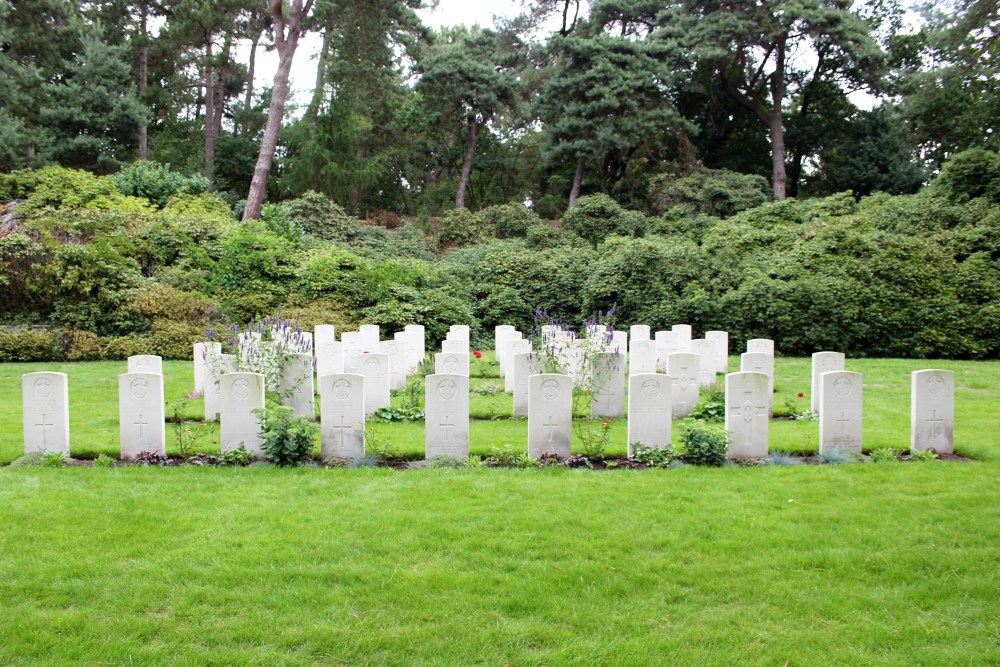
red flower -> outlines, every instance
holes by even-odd
[[[473,357],[474,355],[477,359],[481,359],[482,358],[482,354],[480,351],[476,350],[477,351],[473,351]]]
[[[796,395],[800,398],[804,397],[804,393],[802,392],[800,392]]]

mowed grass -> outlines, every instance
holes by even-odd
[[[592,472],[566,469],[498,470],[156,469],[0,469],[0,665],[717,665],[983,665],[1000,663],[1000,489],[995,462]]]
[[[910,372],[920,369],[938,367],[956,371],[956,416],[955,437],[957,452],[978,459],[1000,459],[1000,362],[850,359],[847,368],[864,373],[864,446],[867,451],[888,446],[902,451],[909,447],[910,411]],[[0,465],[20,456],[23,450],[20,375],[39,370],[55,370],[68,373],[70,385],[71,448],[74,456],[91,457],[104,453],[115,456],[119,452],[117,375],[125,371],[124,362],[92,362],[60,364],[0,364]],[[513,401],[509,394],[485,395],[473,393],[470,400],[470,413],[474,421],[470,426],[471,452],[486,455],[492,447],[507,445],[526,451],[527,421],[511,419]],[[776,360],[775,407],[777,413],[809,410],[810,359],[780,357]],[[812,453],[818,450],[818,422],[774,419],[770,427],[770,449]],[[424,424],[420,423],[369,424],[369,429],[397,455],[418,457],[424,453]],[[166,401],[170,405],[178,404],[193,387],[192,363],[170,360],[164,364]],[[624,420],[616,420],[611,428],[608,455],[623,456],[627,450],[627,428]],[[210,424],[194,448],[209,453],[218,452],[220,445],[217,429]],[[185,402],[183,413],[190,419],[203,418],[203,399]],[[502,380],[496,377],[472,378],[472,385],[494,384],[502,388]],[[172,430],[168,423],[168,453],[178,453]],[[396,406],[405,403],[406,397],[398,394],[391,399]],[[581,414],[585,414],[589,407],[585,400],[579,404]],[[730,359],[730,368],[738,367],[738,358]],[[496,374],[496,366],[486,366],[489,372]],[[473,374],[480,369],[474,363]]]

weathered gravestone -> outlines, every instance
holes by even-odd
[[[655,340],[641,339],[632,339],[630,343],[629,366],[629,375],[652,373],[656,372],[657,360],[657,350]]]
[[[494,351],[497,351],[501,349],[500,345],[504,337],[516,331],[515,327],[511,325],[496,325],[494,331]]]
[[[764,373],[768,378],[768,412],[769,416],[773,415],[774,362],[774,355],[762,352],[748,352],[741,354],[741,372],[757,372]]]
[[[717,364],[717,361],[714,343],[710,340],[704,338],[691,340],[691,352],[699,356],[699,382],[701,386],[708,386],[714,384],[716,380],[715,368]]]
[[[729,358],[729,334],[725,331],[708,331],[704,334],[706,339],[712,341],[715,346],[715,355],[716,362],[714,368],[715,373],[727,374],[729,370],[728,368]]]
[[[321,343],[336,341],[336,327],[332,325],[321,324],[314,327],[314,345],[318,346]]]
[[[915,371],[911,376],[911,450],[918,451],[932,449],[939,454],[954,454],[954,402],[955,380],[953,371],[932,369]]]
[[[532,349],[531,341],[526,339],[514,339],[507,342],[504,353],[506,361],[506,373],[504,379],[504,391],[507,393],[512,393],[514,389],[514,384],[516,377],[514,370],[513,359],[515,355],[525,353],[530,353]]]
[[[315,351],[316,361],[316,374],[318,378],[324,375],[344,373],[344,366],[343,345],[341,342],[329,339],[317,342]]]
[[[820,412],[820,380],[823,373],[845,370],[845,357],[844,353],[826,351],[813,353],[812,358],[811,383],[810,410],[813,414]]]
[[[256,458],[263,459],[264,453],[262,448],[263,440],[260,430],[259,418],[252,411],[265,407],[265,375],[256,373],[235,372],[223,375],[220,380],[221,405],[220,416],[220,431],[221,449],[223,453],[242,446]]]
[[[127,358],[127,373],[151,373],[162,374],[162,358],[156,355],[134,355]]]
[[[731,433],[731,441],[727,457],[733,459],[766,457],[768,453],[768,437],[769,417],[767,400],[769,387],[768,378],[765,374],[757,372],[740,372],[727,375],[725,389],[725,429]]]
[[[699,401],[699,356],[692,353],[675,353],[668,356],[667,361],[667,375],[673,378],[672,399],[672,405],[673,417],[679,419],[687,417]]]
[[[640,340],[649,341],[651,334],[650,326],[648,325],[639,324],[630,326],[628,338],[630,343]]]
[[[543,373],[545,369],[545,361],[541,354],[530,352],[514,354],[512,358],[511,371],[514,378],[513,391],[513,417],[527,417],[529,412],[529,382],[530,376]]]
[[[470,355],[461,353],[442,353],[434,354],[434,366],[435,374],[459,374],[468,376],[470,373]]]
[[[426,355],[426,331],[424,325],[414,324],[409,324],[404,327],[404,333],[411,335],[407,341],[408,365],[408,371],[413,372],[424,362]]]
[[[445,353],[449,353],[470,354],[470,347],[468,339],[455,338],[457,339],[446,339],[441,342],[441,351]]]
[[[775,347],[773,339],[751,339],[747,341],[747,352],[752,353],[762,353],[769,354],[773,356],[775,352]]]
[[[606,349],[607,352],[615,353],[619,354],[626,355],[628,351],[628,332],[615,330],[612,334],[610,345]]]
[[[360,374],[364,376],[365,406],[366,412],[370,415],[380,408],[389,407],[390,403],[389,374],[389,363],[388,356],[383,354],[362,354],[354,356],[352,367],[357,369]]]
[[[540,374],[529,377],[528,456],[538,459],[544,454],[554,454],[564,458],[571,454],[572,432],[572,400],[573,382],[569,376],[558,374]]]
[[[213,342],[201,342],[193,344],[194,391],[204,394],[206,390],[206,379],[209,375],[210,370],[208,360],[208,353],[221,354],[221,343]]]
[[[286,354],[283,359],[283,365],[280,371],[279,390],[282,400],[282,404],[293,409],[295,417],[305,416],[312,420],[315,416],[314,393],[313,359],[311,354]]]
[[[591,416],[616,418],[624,416],[625,404],[626,372],[626,360],[624,354],[610,352],[593,354],[590,370],[592,374],[591,395]]]
[[[833,451],[858,454],[862,453],[862,377],[861,373],[842,371],[824,372],[820,379],[820,403],[819,454],[825,455]]]
[[[654,340],[657,352],[657,364],[656,368],[658,372],[666,372],[667,366],[667,356],[678,352],[675,345],[675,339],[672,331],[657,331],[654,335]]]
[[[361,336],[362,352],[374,353],[378,353],[380,340],[380,329],[378,325],[367,324],[359,326],[358,332]]]
[[[504,358],[504,352],[508,341],[522,338],[522,333],[513,328],[496,331],[496,340],[495,353],[499,368],[499,377],[504,378],[506,374],[506,361]],[[546,334],[543,331],[543,338]]]
[[[437,456],[450,456],[463,461],[469,457],[469,376],[454,374],[435,374],[427,376],[425,387],[425,454],[428,459]]]
[[[633,374],[629,379],[628,408],[628,455],[633,456],[635,444],[646,447],[663,448],[670,446],[672,437],[672,418],[671,391],[673,378],[663,374],[649,373]]]
[[[24,448],[24,454],[38,451],[70,453],[69,409],[68,396],[68,378],[65,373],[53,372],[36,372],[22,375],[22,405]]]
[[[674,324],[672,328],[674,343],[674,347],[678,353],[691,353],[692,327],[686,324]]]
[[[127,373],[119,376],[120,451],[122,459],[134,459],[142,452],[150,452],[166,455],[166,443],[163,392],[163,375],[156,373]]]
[[[355,367],[356,358],[364,352],[364,341],[361,332],[342,332],[341,336],[344,365],[344,372],[351,373],[360,372],[360,368]]]
[[[471,333],[469,325],[451,325],[446,337],[450,339],[470,341],[470,337]]]
[[[508,354],[510,343],[517,340],[524,340],[522,332],[516,331],[511,334],[505,336],[501,348],[496,351],[497,358],[499,366],[499,377],[506,378],[510,361]]]
[[[323,459],[336,458],[358,458],[364,456],[365,448],[365,423],[366,413],[364,397],[364,376],[357,374],[328,374],[320,377],[321,411],[321,450]]]
[[[390,341],[382,341],[379,347],[379,351],[387,356],[389,361],[389,378],[390,390],[400,390],[405,388],[407,379],[406,364],[406,350],[405,343],[395,340]]]
[[[235,372],[237,367],[237,355],[225,354],[218,354],[210,352],[206,355],[207,373],[205,382],[204,401],[205,420],[213,420],[218,418],[221,406],[221,393],[220,380],[223,375],[227,373]]]

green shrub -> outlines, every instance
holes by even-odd
[[[188,176],[172,171],[169,165],[148,161],[139,161],[125,167],[110,178],[119,192],[124,195],[144,198],[159,208],[163,208],[172,196],[179,193],[191,195],[199,195],[207,191],[210,185],[208,179],[201,175]]]
[[[438,223],[437,243],[440,248],[473,244],[479,241],[483,236],[483,231],[479,220],[468,209],[460,208],[448,211],[442,216]]]
[[[1000,154],[986,149],[974,148],[954,154],[942,167],[940,174],[933,181],[929,191],[954,203],[964,203],[977,198],[983,197],[994,203],[1000,202]]]
[[[252,453],[247,450],[245,446],[241,443],[238,447],[227,449],[222,455],[223,462],[227,465],[237,467],[245,467],[251,465],[254,458]]]
[[[600,194],[582,197],[578,200],[576,206],[565,213],[562,219],[562,224],[565,229],[576,234],[595,247],[606,239],[612,236],[639,236],[643,234],[646,222],[645,216],[640,213],[624,209],[613,199],[606,195]]]
[[[111,197],[118,194],[113,182],[107,177],[96,176],[89,172],[54,166],[49,166],[36,171],[32,175],[20,179],[20,194],[27,197],[27,202],[19,208],[19,212],[24,215],[36,213],[44,208],[82,208],[99,197]]]
[[[362,226],[360,221],[347,214],[344,209],[323,195],[313,191],[308,191],[299,198],[285,202],[283,205],[288,211],[290,219],[301,228],[304,232],[323,239],[344,241],[353,238],[360,230]]]
[[[93,467],[98,468],[111,468],[115,467],[116,462],[114,458],[106,454],[102,453],[93,461]]]
[[[479,228],[501,239],[525,237],[531,228],[542,223],[541,219],[531,210],[518,203],[490,206],[475,214]]]
[[[298,272],[294,245],[285,238],[265,230],[260,225],[247,225],[230,235],[222,246],[222,252],[213,279],[216,286],[228,292],[227,307],[242,320],[247,314],[256,315],[271,310],[288,295]]]
[[[179,193],[170,197],[163,209],[162,214],[171,219],[179,221],[198,221],[213,229],[234,225],[233,213],[228,204],[222,196],[216,193],[189,194]]]
[[[25,329],[0,329],[0,362],[21,362],[54,361],[60,359],[62,350],[62,339],[56,332]]]
[[[632,458],[642,464],[652,468],[669,468],[674,461],[680,458],[679,453],[671,447],[650,447],[644,446],[638,443],[633,443],[632,450]]]
[[[361,319],[365,322],[379,325],[386,331],[402,330],[407,324],[421,324],[425,326],[428,345],[435,344],[444,339],[451,325],[457,322],[474,322],[473,312],[466,300],[453,296],[444,288],[418,290],[411,287],[399,285],[391,288],[388,297],[375,305],[363,310]]]
[[[874,463],[894,463],[898,461],[898,451],[890,447],[873,450],[870,455],[871,461]]]
[[[311,457],[315,437],[319,431],[319,425],[305,417],[293,417],[294,409],[278,405],[272,405],[266,408],[253,410],[261,423],[262,448],[267,459],[278,466],[292,466],[301,464]]]
[[[755,208],[770,200],[770,188],[767,180],[762,176],[736,173],[725,169],[716,170],[698,167],[684,177],[676,178],[671,174],[660,174],[650,179],[649,192],[650,206],[658,216],[670,210],[675,218],[679,214],[687,216],[705,215],[726,218],[744,210]]]
[[[528,248],[536,249],[553,248],[563,244],[565,240],[563,235],[559,229],[546,222],[542,222],[533,226],[528,229],[525,236]]]
[[[698,424],[685,425],[681,432],[680,443],[683,461],[693,465],[719,467],[725,464],[727,455],[729,440],[727,432],[721,428]]]

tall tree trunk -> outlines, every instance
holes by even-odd
[[[26,165],[29,169],[34,168],[36,159],[36,147],[33,141],[28,144],[26,152]]]
[[[244,103],[244,112],[247,116],[247,120],[242,130],[244,134],[249,134],[251,124],[249,121],[249,112],[252,106],[254,90],[254,86],[256,55],[261,33],[255,33],[252,39],[250,55],[249,56],[247,80]]]
[[[772,106],[769,128],[772,152],[772,180],[773,194],[776,201],[783,201],[786,197],[786,185],[785,148],[782,105],[785,89],[784,73],[785,69],[785,37],[778,39],[776,54],[776,66],[771,78]]]
[[[467,121],[468,127],[468,141],[460,179],[456,196],[455,205],[456,208],[465,208],[465,196],[471,175],[472,168],[475,155],[478,128],[475,118],[471,118]]]
[[[305,113],[311,132],[315,135],[318,123],[319,110],[325,96],[326,71],[328,54],[332,41],[331,30],[325,30],[318,59],[314,88],[312,97]],[[310,178],[311,189],[316,192],[322,192],[322,185],[320,181],[321,166],[312,165],[310,169],[311,173]]]
[[[242,218],[244,221],[259,219],[283,118],[284,109],[289,90],[289,74],[302,30],[303,21],[308,16],[313,4],[313,0],[306,0],[305,4],[300,0],[293,0],[290,7],[290,17],[286,25],[282,0],[269,0],[274,25],[275,45],[279,55],[279,63],[273,82],[270,106],[260,149]]]
[[[568,208],[571,209],[575,207],[582,188],[583,177],[586,158],[581,156],[578,160],[573,182],[569,197]]]
[[[222,59],[216,78],[214,93],[215,97],[214,103],[213,126],[213,135],[215,139],[221,136],[226,97],[225,84],[228,77],[233,35],[232,28],[226,34],[222,55]]]
[[[205,93],[204,146],[204,176],[208,179],[209,183],[214,185],[215,159],[214,155],[215,143],[214,127],[215,123],[215,98],[214,71],[212,61],[212,47],[210,38],[205,47],[205,77],[204,81]]]
[[[147,6],[143,2],[141,13],[141,46],[139,52],[138,81],[138,98],[145,107],[146,103],[145,97],[148,77],[148,55]],[[138,158],[143,161],[148,160],[148,118],[144,117],[139,127],[138,148]]]

